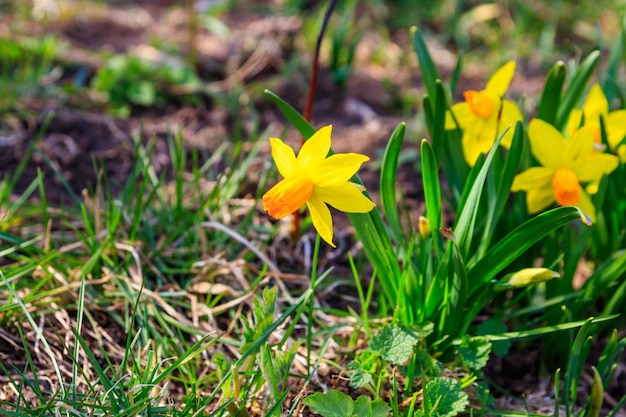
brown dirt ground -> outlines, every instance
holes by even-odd
[[[93,160],[100,160],[109,177],[122,184],[129,173],[133,157],[132,139],[142,130],[144,138],[156,138],[155,160],[163,167],[168,165],[167,136],[180,130],[189,147],[210,151],[215,149],[233,128],[232,116],[208,97],[200,106],[172,105],[156,108],[135,108],[128,119],[115,119],[90,104],[87,96],[81,103],[44,99],[28,99],[21,103],[24,117],[5,119],[3,129],[12,133],[17,140],[0,146],[0,175],[10,174],[24,156],[33,139],[43,126],[46,114],[52,110],[55,115],[45,130],[38,146],[78,196],[83,189],[94,188],[97,177],[93,169]],[[403,120],[409,122],[407,149],[416,148],[419,138],[416,132],[424,130],[403,115],[397,100],[398,93],[415,96],[422,91],[414,58],[406,58],[405,54],[413,55],[407,34],[395,34],[389,46],[390,64],[373,64],[370,54],[379,38],[365,36],[357,53],[358,63],[344,92],[337,92],[327,72],[322,70],[313,119],[315,126],[333,124],[336,151],[360,152],[378,161],[391,131]],[[303,106],[308,81],[305,73],[297,72],[287,79],[280,73],[283,67],[302,48],[293,42],[294,34],[301,29],[302,21],[296,18],[259,16],[238,8],[220,17],[233,34],[228,39],[220,38],[201,28],[197,42],[199,71],[215,91],[225,91],[239,84],[268,87],[299,109]],[[115,2],[80,16],[70,7],[58,21],[31,25],[26,30],[35,36],[51,31],[70,44],[60,62],[80,62],[92,75],[103,61],[96,51],[150,53],[149,42],[155,37],[185,46],[185,12],[176,0],[160,1],[141,0],[133,2]],[[492,358],[486,370],[489,378],[516,396],[525,395],[529,409],[550,412],[552,390],[548,381],[540,378],[536,351],[515,352],[503,359]],[[38,168],[44,172],[47,199],[56,204],[72,204],[68,192],[42,157],[35,154],[16,186],[16,193],[23,191],[36,176]],[[415,216],[422,212],[421,187],[411,166],[405,165],[400,168],[399,181]],[[543,78],[523,69],[529,65],[522,64],[512,84],[511,93],[537,94],[542,88]],[[253,101],[262,126],[285,122],[276,109],[260,94],[253,93],[247,97]],[[485,68],[469,68],[462,82],[463,88],[481,88],[485,81]],[[622,360],[608,394],[618,398],[626,389],[626,363]],[[452,54],[433,42],[437,64],[444,74],[448,74],[455,63]],[[361,175],[376,198],[377,170],[366,167]],[[331,369],[326,383],[349,391],[346,382]],[[518,400],[502,395],[499,400],[501,407],[526,406]],[[0,33],[5,35],[9,24],[5,15],[0,22]],[[295,145],[301,139],[292,130],[286,140]],[[349,229],[347,220],[339,216],[337,229]],[[8,351],[0,350],[5,360],[10,356]]]

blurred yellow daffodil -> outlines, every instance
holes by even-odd
[[[594,84],[591,88],[583,105],[583,109],[574,109],[570,114],[566,131],[570,137],[577,131],[584,121],[584,126],[593,126],[594,142],[598,145],[602,144],[600,118],[603,117],[609,147],[613,152],[617,153],[622,162],[626,162],[626,145],[620,143],[626,134],[626,110],[609,111],[609,103],[602,89],[598,84]]]
[[[354,153],[328,155],[331,147],[331,125],[320,129],[304,143],[297,157],[292,148],[276,137],[270,139],[272,154],[278,170],[284,179],[279,182],[262,197],[264,210],[275,219],[281,219],[293,213],[306,204],[310,212],[313,224],[323,240],[334,247],[333,239],[332,216],[327,204],[342,212],[364,213],[372,210],[375,204],[362,193],[362,186],[348,181],[356,174],[362,163],[369,160],[367,156]]]
[[[534,118],[529,125],[528,135],[533,155],[542,166],[530,168],[515,177],[512,187],[512,191],[526,191],[527,206],[530,213],[536,213],[548,207],[555,202],[562,206],[578,206],[591,220],[595,221],[595,208],[587,192],[581,187],[581,183],[598,181],[618,167],[619,161],[616,156],[594,152],[593,126],[586,126],[578,130],[571,139],[566,139],[556,128],[544,121]]]
[[[497,138],[510,125],[514,125],[517,121],[522,119],[521,113],[517,106],[511,101],[503,98],[513,77],[515,69],[515,61],[509,61],[495,72],[488,82],[485,89],[480,91],[470,90],[464,92],[465,102],[454,104],[451,109],[446,115],[445,130],[457,129],[457,125],[463,130],[462,143],[465,160],[470,166],[474,165],[479,155],[488,152]],[[512,141],[513,129],[510,129],[502,139],[501,145],[508,149]]]

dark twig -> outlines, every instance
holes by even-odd
[[[336,0],[330,0],[323,18],[322,24],[316,43],[311,72],[307,97],[303,112],[303,116],[307,121],[311,121],[312,112],[317,85],[319,68],[319,57],[322,41],[331,15],[336,4]],[[294,234],[298,234],[300,221],[299,212],[294,212],[293,221],[292,225]],[[302,142],[303,144],[306,138],[302,138]]]
[[[319,68],[319,56],[323,37],[333,10],[336,4],[336,0],[330,0],[327,7],[316,43],[315,52],[312,64],[311,76],[309,86],[306,103],[303,113],[304,118],[309,122],[311,119],[313,106],[317,84]]]

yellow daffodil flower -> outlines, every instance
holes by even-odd
[[[284,179],[279,182],[262,197],[264,210],[275,219],[281,219],[293,213],[306,204],[310,212],[313,224],[323,240],[334,247],[333,239],[332,216],[327,204],[342,212],[363,213],[371,211],[376,205],[362,193],[362,187],[349,181],[356,174],[362,163],[369,160],[367,156],[354,153],[328,155],[331,147],[331,125],[320,129],[304,143],[297,157],[292,148],[276,137],[270,139],[272,154],[278,170]]]
[[[583,105],[583,109],[574,109],[570,114],[566,131],[570,137],[579,129],[584,116],[584,126],[593,126],[594,141],[597,145],[601,145],[601,131],[600,118],[603,117],[609,147],[612,151],[617,153],[622,162],[626,162],[626,145],[622,145],[618,146],[626,134],[626,110],[609,111],[609,103],[602,89],[598,84],[594,84],[591,88]]]
[[[480,91],[469,90],[464,93],[465,102],[454,104],[451,109],[446,115],[445,130],[457,129],[457,124],[463,130],[462,143],[465,160],[472,167],[481,153],[487,153],[495,141],[509,125],[514,125],[517,121],[522,119],[521,113],[517,106],[511,101],[503,98],[513,77],[515,69],[515,61],[509,61],[495,72],[488,82],[485,89]],[[514,129],[510,129],[502,139],[501,145],[508,149],[511,143]]]
[[[594,133],[592,126],[587,126],[578,130],[571,139],[567,139],[555,128],[543,120],[533,119],[529,125],[528,135],[532,153],[542,166],[530,168],[515,177],[512,187],[512,191],[526,191],[527,208],[530,213],[537,213],[548,207],[555,202],[562,206],[578,206],[592,221],[595,221],[595,208],[587,192],[581,187],[581,183],[599,181],[603,175],[607,175],[618,167],[619,161],[617,157],[612,155],[594,152]]]

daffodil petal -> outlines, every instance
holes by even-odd
[[[610,113],[605,117],[605,124],[607,132],[607,138],[609,145],[611,149],[615,149],[621,141],[626,135],[626,110],[618,110]]]
[[[522,120],[522,115],[517,105],[513,102],[509,100],[504,100],[499,125],[499,134],[510,125],[511,127],[501,141],[501,145],[508,149],[509,149],[511,144],[515,127],[516,122]]]
[[[313,194],[307,202],[307,206],[310,212],[313,225],[323,240],[333,247],[336,247],[332,241],[333,236],[332,217],[329,209],[324,202]]]
[[[580,194],[579,200],[577,205],[590,219],[593,224],[596,220],[596,213],[595,208],[591,200],[591,199],[587,193],[583,191]]]
[[[462,141],[463,150],[466,161],[470,166],[474,165],[478,157],[482,153],[487,153],[493,145],[496,137],[496,124],[495,119],[491,118],[487,120],[477,118],[477,120],[471,125],[467,127],[463,134]]]
[[[516,65],[514,61],[509,61],[501,67],[495,72],[487,83],[486,88],[487,91],[499,97],[503,96],[506,92],[513,77],[515,70]]]
[[[566,145],[565,140],[559,131],[547,122],[539,119],[534,119],[530,122],[528,134],[531,148],[533,154],[540,164],[546,167],[553,168],[557,168],[562,165],[562,155],[563,147]]]
[[[565,148],[562,152],[564,165],[572,167],[577,164],[576,161],[585,156],[589,155],[593,152],[594,142],[594,132],[598,126],[590,124],[586,124],[576,132],[573,137],[565,141]]]
[[[621,162],[626,164],[626,145],[622,145],[617,148],[617,153]]]
[[[314,168],[314,171],[309,173],[316,186],[323,187],[345,183],[353,177],[363,163],[369,160],[367,156],[355,153],[347,153],[343,154],[335,154],[326,159]]]
[[[321,128],[314,133],[303,145],[297,157],[298,166],[302,172],[306,172],[312,169],[326,158],[331,148],[331,140],[332,126],[330,125]]]
[[[590,89],[584,104],[583,109],[586,121],[599,122],[599,116],[608,114],[609,110],[609,103],[602,89],[598,84],[594,84]]]
[[[517,175],[514,179],[511,189],[513,191],[526,191],[534,189],[545,188],[550,186],[554,171],[551,169],[543,167],[532,167]]]
[[[446,130],[452,130],[457,128],[457,124],[455,122],[455,118],[459,128],[464,129],[468,126],[472,125],[478,117],[472,113],[470,108],[468,104],[464,102],[454,104],[451,108],[451,112],[450,111],[446,112],[445,127]],[[452,112],[454,115],[454,119],[451,113]]]
[[[337,186],[327,187],[316,187],[314,191],[314,195],[326,203],[338,210],[350,213],[366,213],[372,210],[376,206],[373,202],[363,194],[361,190],[353,183],[346,182]]]
[[[619,158],[616,156],[608,154],[602,154],[598,153],[596,154],[592,154],[579,160],[571,168],[581,182],[586,182],[599,180],[603,175],[607,175],[617,168],[619,164]]]
[[[566,129],[566,137],[572,137],[576,133],[581,126],[582,119],[583,115],[583,111],[580,109],[573,109],[570,113]]]
[[[526,197],[528,212],[532,214],[542,211],[548,207],[555,202],[554,198],[554,194],[551,183],[547,186],[542,188],[534,188],[526,191]]]
[[[270,138],[270,142],[272,151],[272,156],[279,172],[285,179],[296,174],[297,170],[297,166],[295,154],[291,147],[278,138]]]
[[[268,214],[276,219],[281,219],[293,213],[303,206],[310,197],[314,190],[314,185],[311,179],[306,177],[300,177],[296,176],[283,179],[262,196],[264,210],[268,211]]]

